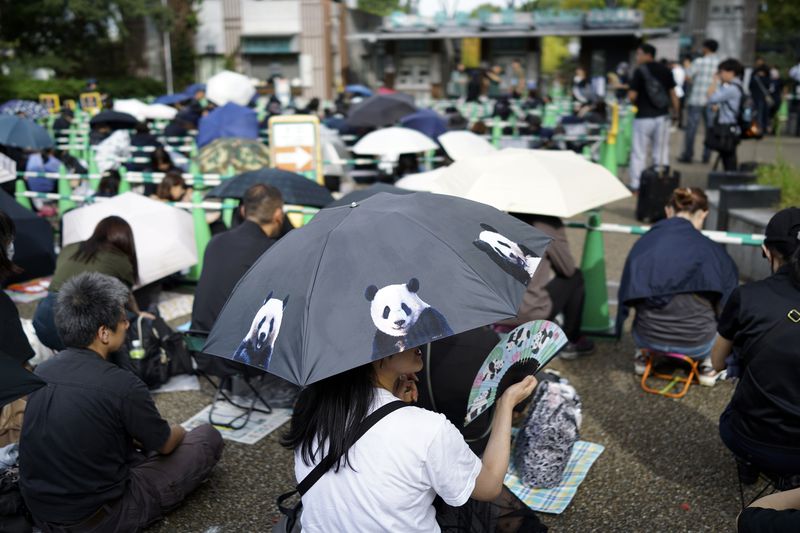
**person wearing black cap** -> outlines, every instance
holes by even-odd
[[[715,370],[723,370],[730,362],[731,351],[740,367],[740,380],[730,403],[720,418],[720,437],[739,460],[741,480],[756,482],[758,470],[783,476],[800,474],[800,338],[800,208],[792,207],[778,212],[767,225],[763,253],[770,264],[773,276],[739,287],[731,295],[722,313],[718,328],[719,335],[712,351],[712,362]]]

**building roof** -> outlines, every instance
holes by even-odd
[[[384,32],[382,31],[357,33],[348,35],[346,39],[351,41],[366,40],[371,42],[380,41],[407,40],[435,40],[469,38],[516,38],[523,37],[528,38],[554,35],[561,36],[587,37],[592,36],[623,36],[646,37],[666,36],[674,31],[670,28],[617,28],[599,29],[565,28],[517,29],[513,28],[501,29],[483,29],[475,27],[467,27],[463,28],[441,28],[430,30],[416,30]]]

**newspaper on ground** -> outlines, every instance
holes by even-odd
[[[271,415],[253,411],[249,421],[242,429],[236,430],[216,426],[225,439],[245,444],[254,444],[280,427],[290,419],[292,410],[287,408],[273,408]],[[223,402],[218,402],[214,411],[214,422],[229,422],[244,411],[230,404]],[[187,431],[203,424],[209,423],[209,412],[212,405],[208,405],[199,412],[186,421],[182,425]]]

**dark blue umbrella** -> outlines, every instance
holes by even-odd
[[[439,136],[448,131],[446,119],[431,109],[422,109],[412,114],[401,117],[400,122],[402,126],[419,131],[435,141]]]
[[[176,93],[174,94],[169,94],[160,96],[155,99],[154,103],[169,105],[172,105],[190,100],[192,97],[191,95],[183,93]]]
[[[29,119],[13,115],[0,115],[0,145],[3,145],[33,150],[40,150],[53,147],[54,143],[46,129]]]
[[[198,147],[202,147],[219,138],[229,138],[258,139],[259,129],[257,115],[253,109],[230,102],[225,105],[214,110],[199,121],[198,132],[196,140]]]
[[[289,232],[260,257],[238,283],[214,325],[203,351],[258,367],[302,386],[426,343],[516,316],[523,294],[551,238],[528,225],[490,206],[451,196],[422,193],[404,195],[378,194],[352,206],[323,209],[304,227]]]
[[[33,119],[46,118],[50,114],[47,108],[36,102],[28,100],[16,100],[10,100],[1,105],[0,106],[0,113],[14,115],[21,114],[28,118]]]
[[[207,86],[203,83],[195,83],[186,87],[183,93],[193,99],[195,93],[198,91],[205,91]]]
[[[0,351],[0,408],[13,401],[29,394],[46,384],[43,380],[32,373],[24,369],[19,361],[6,352]]]
[[[376,194],[383,192],[401,195],[408,194],[412,194],[414,191],[383,183],[377,183],[363,189],[358,189],[341,197],[340,199],[332,202],[325,208],[349,205],[353,202],[360,202]]]
[[[54,241],[53,228],[47,220],[38,216],[33,212],[23,207],[10,195],[0,189],[0,210],[9,215],[16,226],[14,263],[22,268],[22,273],[12,275],[6,282],[13,283],[24,281],[53,274],[55,268],[56,256],[54,249]]]
[[[354,84],[345,86],[344,92],[366,97],[372,96],[373,94],[372,90],[365,86],[360,84]]]
[[[347,117],[347,125],[354,127],[381,127],[395,124],[400,118],[418,111],[413,102],[413,97],[399,93],[395,94],[374,95],[351,107]]]
[[[133,115],[119,111],[107,110],[99,113],[90,120],[90,125],[94,127],[103,125],[108,126],[113,130],[124,129],[132,129],[138,124],[138,120]]]
[[[256,171],[246,172],[232,178],[213,188],[207,195],[208,197],[227,198],[242,198],[247,190],[253,185],[261,183],[275,186],[281,193],[285,203],[305,206],[320,207],[328,205],[334,199],[329,191],[315,182],[303,176],[284,170],[272,168],[264,168]]]

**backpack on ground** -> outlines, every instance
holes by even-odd
[[[645,90],[648,98],[655,108],[660,109],[669,107],[670,101],[666,90],[661,82],[655,78],[646,65],[642,65],[640,69],[645,80]]]
[[[549,381],[542,381],[535,391],[531,409],[527,419],[517,435],[514,451],[514,462],[519,476],[525,485],[538,488],[554,488],[560,484],[575,443],[578,439],[581,420],[581,402],[574,388],[563,380],[559,382]]]
[[[131,326],[128,335],[129,347],[129,368],[150,388],[156,388],[167,382],[173,375],[189,373],[193,373],[191,359],[182,335],[171,328],[161,317],[156,316],[153,320],[140,315],[137,320]],[[138,344],[142,350],[138,352],[132,348]]]

